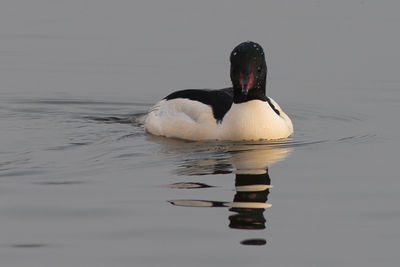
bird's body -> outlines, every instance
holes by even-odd
[[[154,135],[192,140],[228,140],[235,141],[285,138],[293,134],[293,126],[290,119],[273,99],[269,98],[265,95],[266,65],[262,49],[257,43],[247,42],[241,44],[234,49],[231,55],[231,76],[233,87],[219,90],[184,90],[175,92],[169,95],[152,107],[144,122],[146,131]]]

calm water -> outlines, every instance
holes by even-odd
[[[400,239],[400,183],[398,174],[400,94],[400,37],[398,33],[400,3],[393,1],[274,1],[263,2],[199,1],[190,3],[186,1],[89,1],[5,1],[0,9],[0,266],[340,266],[398,266]],[[267,91],[291,116],[295,125],[295,135],[289,140],[267,143],[185,142],[146,135],[138,120],[152,104],[173,90],[189,88],[222,88],[229,85],[228,54],[237,43],[249,39],[259,42],[267,52],[269,71]]]

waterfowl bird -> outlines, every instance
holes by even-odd
[[[144,120],[144,126],[147,132],[154,135],[191,140],[228,140],[232,141],[255,140],[266,140],[288,138],[293,132],[293,124],[288,116],[272,98],[266,96],[266,85],[267,69],[264,52],[261,46],[257,43],[248,41],[240,44],[234,48],[230,55],[230,76],[232,83],[232,87],[218,90],[201,90],[191,89],[178,91],[171,93],[152,107]]]

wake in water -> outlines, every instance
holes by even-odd
[[[143,126],[144,121],[147,113],[139,113],[135,114],[132,114],[126,117],[117,117],[113,116],[107,117],[99,117],[89,116],[83,118],[99,122],[108,123],[116,123],[127,124],[131,124],[138,127]]]

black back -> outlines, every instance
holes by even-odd
[[[197,101],[210,106],[212,109],[214,118],[216,119],[218,123],[221,123],[225,115],[231,107],[233,102],[233,88],[225,88],[220,90],[200,89],[189,89],[177,91],[172,93],[163,99],[170,100],[180,98],[188,99],[193,101]],[[279,109],[278,111],[267,96],[265,99],[278,116],[280,114]]]
[[[210,106],[212,109],[214,118],[220,123],[225,115],[231,107],[233,102],[233,88],[227,88],[218,90],[201,89],[203,90],[195,89],[190,89],[178,91],[172,93],[163,99],[169,100],[173,99],[182,98],[200,102]]]

